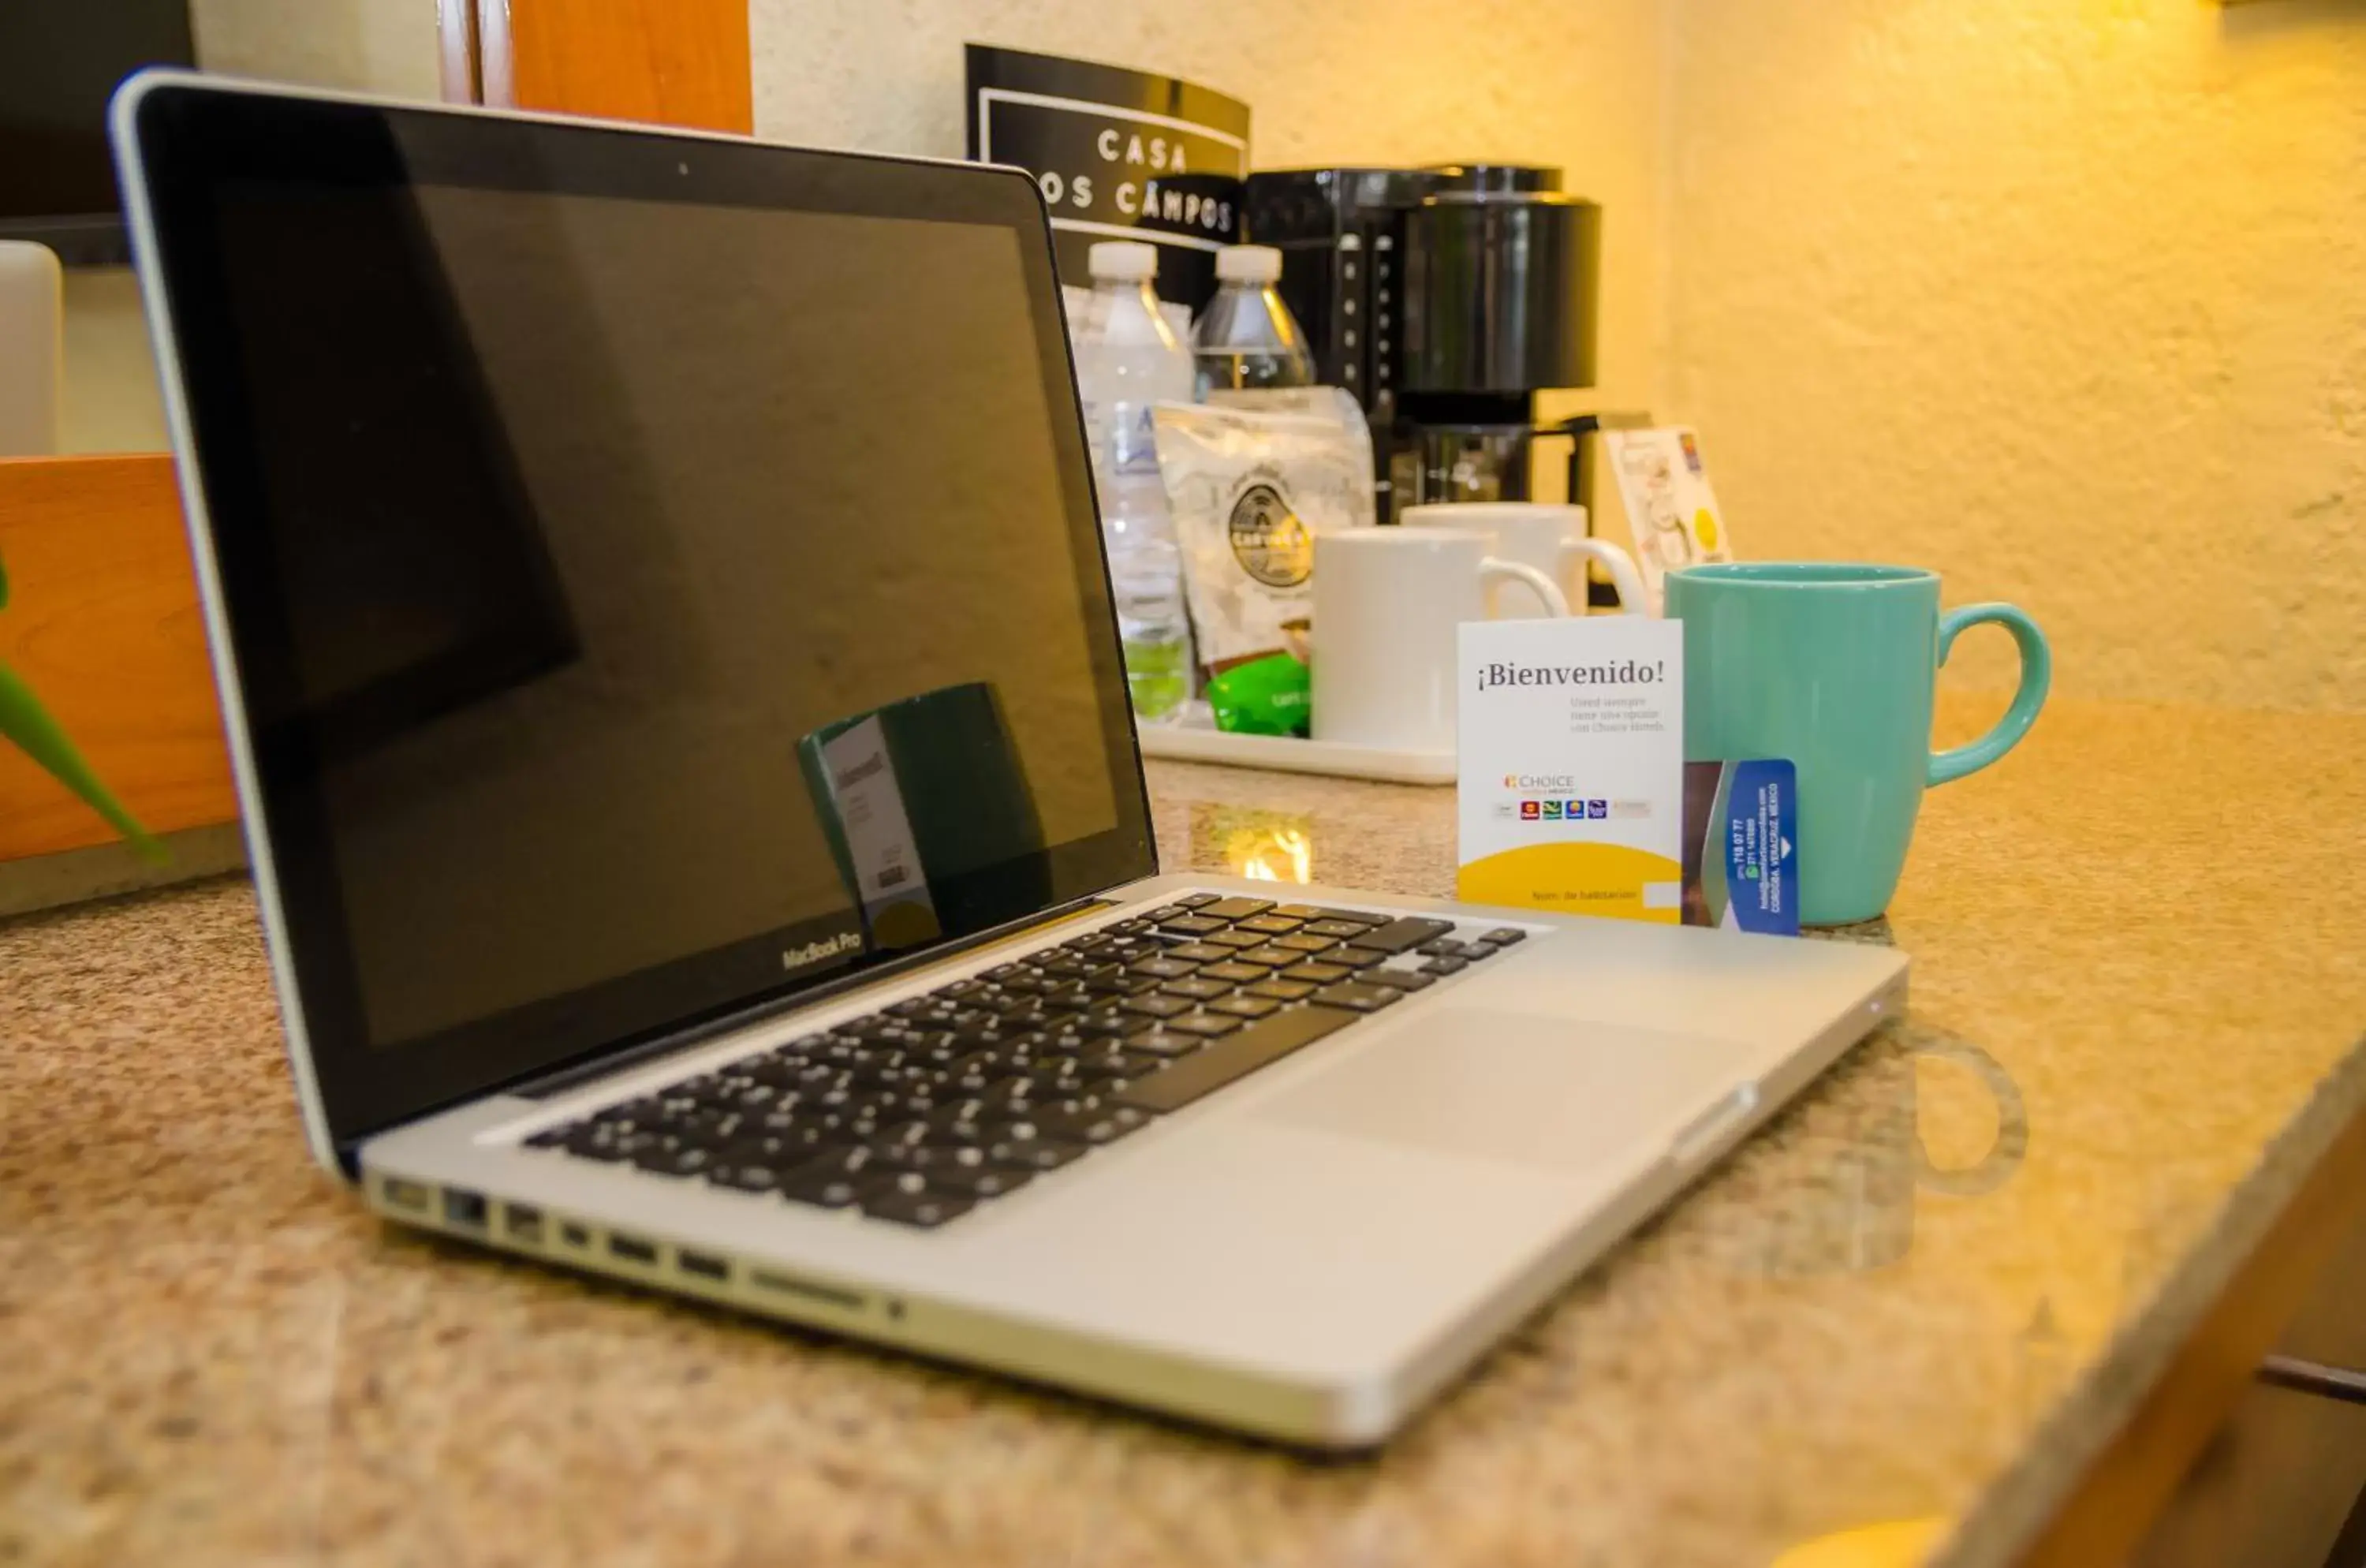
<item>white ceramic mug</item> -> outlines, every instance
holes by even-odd
[[[1624,615],[1648,615],[1651,602],[1635,561],[1622,547],[1587,535],[1587,512],[1583,505],[1516,502],[1422,504],[1404,509],[1404,525],[1482,530],[1494,536],[1496,554],[1504,559],[1531,566],[1551,577],[1580,614],[1586,601],[1586,563],[1601,564],[1610,577]],[[1490,599],[1490,618],[1521,618],[1534,615],[1517,595],[1498,594]]]
[[[1451,751],[1456,745],[1457,626],[1486,619],[1489,589],[1517,582],[1554,615],[1570,615],[1568,601],[1547,572],[1489,554],[1489,536],[1474,530],[1402,526],[1330,530],[1314,536],[1312,730],[1317,739],[1408,750]]]

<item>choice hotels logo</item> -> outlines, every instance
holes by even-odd
[[[783,950],[781,955],[783,970],[793,972],[862,948],[862,938],[855,932],[841,932],[827,938]]]

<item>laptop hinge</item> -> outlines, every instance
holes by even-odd
[[[1046,929],[1116,905],[1110,899],[1095,895],[880,967],[861,972],[661,1035],[607,1051],[488,1091],[533,1099],[547,1098],[644,1062],[956,957],[975,955],[982,947],[1032,938]]]

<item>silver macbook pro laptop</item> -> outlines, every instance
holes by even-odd
[[[1906,962],[1891,952],[1158,871],[1042,204],[1022,173],[160,75],[137,77],[117,98],[114,139],[157,348],[248,841],[305,1126],[316,1155],[388,1218],[515,1254],[1306,1446],[1369,1446],[1903,1002]]]

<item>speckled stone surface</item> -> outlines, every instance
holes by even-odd
[[[1109,1564],[1763,1564],[1820,1538],[1885,1521],[1929,1520],[1951,1562],[2005,1562],[2120,1420],[2335,1133],[2366,1105],[2366,959],[2355,931],[2366,897],[2366,720],[2062,705],[2006,764],[1933,795],[1886,933],[1916,957],[1913,1014],[1862,1048],[1729,1165],[1571,1290],[1379,1458],[1323,1463],[398,1235],[372,1221],[302,1154],[249,888],[224,882],[0,925],[0,1561],[72,1563]],[[1451,793],[1160,765],[1153,778],[1168,866],[1308,868],[1323,881],[1437,894],[1451,886]],[[1986,716],[1948,705],[1951,738]]]

